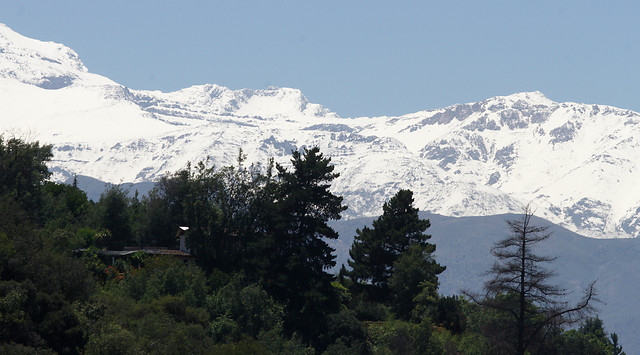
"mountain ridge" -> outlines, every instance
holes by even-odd
[[[520,212],[524,205],[532,203],[540,216],[580,234],[592,237],[636,237],[640,232],[640,191],[633,188],[640,158],[640,114],[611,106],[553,102],[539,92],[525,92],[397,116],[342,118],[321,105],[309,102],[299,89],[279,88],[233,90],[214,84],[198,85],[169,93],[130,89],[87,70],[73,50],[58,44],[28,39],[0,25],[0,123],[4,132],[26,132],[43,142],[53,144],[54,157],[50,164],[55,180],[63,181],[76,174],[90,176],[110,183],[155,181],[164,174],[184,168],[187,163],[208,159],[217,166],[234,164],[240,148],[251,162],[265,162],[271,157],[287,167],[291,151],[317,145],[332,161],[341,175],[332,187],[333,192],[344,196],[348,208],[344,218],[379,215],[383,202],[401,188],[411,188],[421,210],[449,216],[491,215]]]

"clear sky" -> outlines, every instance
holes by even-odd
[[[357,1],[339,0],[308,1],[246,0],[210,1],[117,0],[99,1],[8,0],[0,2],[0,21],[25,36],[62,43],[74,49],[91,72],[101,74],[131,88],[171,91],[197,84],[214,83],[234,89],[278,86],[300,88],[310,101],[321,104],[345,117],[397,115],[523,91],[541,91],[552,100],[605,104],[640,111],[640,1],[540,0],[476,1]]]

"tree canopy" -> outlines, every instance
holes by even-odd
[[[353,270],[348,275],[365,290],[372,300],[379,301],[389,301],[391,297],[390,280],[399,265],[406,278],[410,263],[416,272],[418,267],[431,275],[420,282],[429,279],[437,284],[437,275],[445,270],[430,257],[435,250],[435,245],[428,243],[430,236],[423,232],[430,226],[429,220],[420,219],[418,214],[419,209],[413,206],[413,192],[409,190],[400,190],[387,202],[383,206],[383,214],[373,222],[372,228],[366,227],[358,231],[349,253],[351,258],[349,264]],[[417,290],[417,285],[405,285],[415,290],[411,294]],[[396,282],[399,288],[400,283],[397,279],[401,276],[396,276]],[[410,256],[406,254],[411,250]]]
[[[265,252],[270,257],[266,269],[265,287],[291,310],[285,324],[288,329],[300,329],[305,337],[316,336],[322,332],[321,321],[327,312],[336,312],[339,305],[339,299],[331,284],[333,276],[326,271],[335,264],[333,250],[324,239],[338,239],[338,233],[328,226],[327,221],[341,218],[341,214],[346,208],[342,203],[343,198],[334,194],[330,190],[331,182],[339,176],[330,163],[330,158],[324,157],[317,147],[300,152],[294,151],[291,158],[292,171],[280,165],[276,166],[278,172],[276,181],[269,185],[269,198],[266,202],[265,210],[266,214],[265,235],[270,242]]]
[[[51,145],[45,145],[41,146],[38,142],[27,142],[21,139],[13,137],[8,139],[0,135],[0,177],[0,195],[13,200],[20,204],[25,210],[29,211],[36,210],[35,206],[41,201],[40,187],[50,175],[46,163],[52,158]]]
[[[389,354],[506,353],[513,349],[512,344],[496,341],[497,336],[518,334],[512,314],[520,314],[517,307],[510,312],[489,306],[518,305],[518,284],[496,283],[486,300],[474,304],[463,297],[438,295],[438,275],[445,269],[434,260],[435,245],[428,243],[429,220],[420,219],[410,190],[401,190],[383,206],[383,214],[370,226],[358,231],[351,249],[350,271],[343,264],[338,277],[329,273],[336,259],[327,241],[339,237],[328,221],[339,219],[345,208],[341,197],[331,192],[331,185],[338,176],[330,160],[316,147],[292,153],[291,166],[268,164],[245,166],[242,151],[235,166],[215,167],[204,161],[165,176],[148,196],[131,196],[117,185],[107,190],[96,203],[75,186],[47,181],[46,163],[51,157],[51,146],[0,137],[0,300],[0,353],[77,354],[174,354],[179,352],[234,354]],[[542,323],[547,338],[535,350],[547,353],[623,353],[615,333],[608,336],[600,319],[586,319],[578,329],[564,330],[559,322],[538,323],[545,320],[566,319],[576,308],[556,308],[562,302],[544,303],[527,292],[525,301],[525,339],[533,339],[530,327]],[[527,279],[527,291],[546,284],[546,272],[531,266],[551,258],[538,257],[528,248],[540,239],[537,230],[527,220],[510,223],[515,235],[525,236],[524,252],[518,251],[518,237],[493,250],[503,265],[494,267],[507,273],[517,269],[524,257],[527,272],[543,280]],[[194,263],[137,251],[114,257],[113,250],[128,246],[176,247],[176,227],[188,225],[187,243],[196,259]],[[561,296],[562,290],[549,286],[541,290]],[[567,312],[554,316],[553,309]]]

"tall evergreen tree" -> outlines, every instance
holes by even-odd
[[[363,288],[372,301],[387,302],[391,299],[390,279],[395,270],[395,262],[414,245],[420,250],[415,252],[422,258],[430,259],[429,263],[434,265],[432,269],[434,276],[441,273],[445,269],[430,258],[436,246],[427,242],[431,237],[423,232],[430,226],[429,220],[420,219],[418,215],[419,209],[413,206],[413,193],[409,190],[400,190],[396,195],[383,205],[383,215],[373,222],[373,228],[365,227],[361,230],[357,230],[354,241],[349,253],[351,258],[349,264],[352,268],[350,277]]]
[[[321,320],[326,313],[337,309],[338,298],[331,285],[333,276],[324,271],[335,265],[333,250],[324,239],[337,239],[339,234],[326,224],[330,220],[337,220],[346,208],[342,203],[343,198],[330,192],[330,183],[339,176],[330,163],[330,158],[324,157],[317,147],[309,149],[305,149],[303,154],[294,150],[292,160],[293,172],[277,164],[278,175],[277,184],[268,187],[273,195],[265,208],[269,214],[265,229],[266,235],[270,240],[267,252],[270,257],[267,268],[265,286],[275,297],[286,304],[288,309],[286,323],[288,329],[301,329],[305,337],[312,338],[313,334],[321,331],[320,326]]]

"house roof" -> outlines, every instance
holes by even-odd
[[[100,255],[117,256],[126,256],[137,252],[142,251],[148,254],[157,255],[168,255],[184,257],[193,257],[192,255],[183,251],[163,248],[148,248],[150,247],[133,249],[134,248],[127,247],[126,250],[119,251],[117,250],[90,250]],[[89,251],[89,249],[81,249],[81,251]]]

